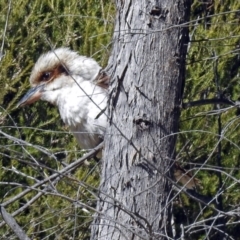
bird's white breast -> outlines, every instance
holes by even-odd
[[[99,117],[97,117],[101,110],[105,109],[107,103],[107,98],[105,90],[95,85],[89,81],[83,81],[79,86],[75,83],[69,86],[66,86],[60,90],[56,103],[59,109],[60,114],[65,124],[67,124],[77,139],[81,147],[85,149],[94,147],[102,141],[106,126],[107,120],[106,113],[102,113]]]

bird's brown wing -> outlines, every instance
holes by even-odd
[[[96,85],[105,89],[108,89],[109,85],[110,78],[105,71],[101,70],[100,71],[98,75],[95,80]]]
[[[198,179],[191,174],[191,172],[187,171],[183,168],[177,163],[175,163],[174,170],[174,176],[177,182],[179,182],[188,189],[194,189],[198,186],[199,187],[201,186],[200,183],[199,179]]]

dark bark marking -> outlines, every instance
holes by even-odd
[[[165,20],[167,15],[169,12],[169,10],[165,8],[162,8],[158,6],[153,6],[150,12],[149,13],[152,17],[160,19],[160,18],[164,20]]]
[[[150,12],[149,13],[150,17],[149,18],[149,22],[147,23],[148,27],[150,27],[151,29],[153,21],[157,19],[157,20],[161,20],[165,21],[169,12],[169,10],[165,8],[162,8],[158,6],[153,6]]]
[[[150,177],[151,175],[151,177],[155,175],[155,168],[152,168],[151,165],[148,164],[148,161],[147,163],[143,161],[141,163],[140,161],[137,165],[136,163],[136,166],[140,167],[147,172]]]
[[[148,100],[151,101],[151,100],[144,92],[140,90],[140,87],[136,86],[135,86],[136,90],[143,96]]]
[[[138,129],[144,131],[142,130],[146,130],[148,129],[152,126],[152,122],[146,117],[142,116],[144,117],[135,117],[133,121],[134,125],[135,123]]]
[[[113,96],[112,99],[113,99],[112,102],[112,107],[115,108],[117,104],[118,99],[121,91],[122,88],[123,90],[123,81],[125,78],[126,73],[128,68],[128,65],[127,62],[123,70],[122,71],[120,76],[117,76],[117,86],[112,90],[110,94],[110,97],[111,99],[111,95],[115,94],[114,98]],[[132,53],[130,53],[128,62],[132,61],[131,60]],[[126,96],[128,100],[128,95],[126,91],[124,91],[126,95]]]

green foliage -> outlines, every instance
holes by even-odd
[[[32,1],[25,0],[17,1],[2,0],[0,4],[0,26],[2,34],[0,38],[3,56],[0,62],[0,86],[1,90],[0,99],[0,182],[6,182],[0,188],[0,196],[3,203],[33,184],[51,174],[56,170],[61,169],[61,162],[70,163],[82,156],[82,152],[78,148],[75,140],[61,121],[56,108],[46,103],[41,102],[25,108],[16,108],[17,102],[29,87],[28,79],[34,63],[40,54],[53,48],[64,46],[76,50],[81,54],[95,58],[102,66],[106,65],[108,59],[113,26],[115,16],[113,3],[109,1],[83,0],[79,1],[40,0]],[[69,199],[79,199],[84,202],[93,201],[93,195],[79,184],[83,181],[94,188],[98,185],[98,171],[91,171],[93,163],[89,166],[81,167],[72,175],[59,181],[56,186],[58,192],[70,198],[68,199],[45,194],[15,218],[24,227],[31,239],[68,239],[74,235],[78,239],[85,239],[89,233],[90,214],[85,212],[80,208],[75,206]],[[33,191],[8,206],[7,210],[12,213],[35,196],[38,191]],[[8,239],[13,235],[8,227],[0,227],[0,235]],[[10,185],[17,182],[21,186]]]
[[[2,0],[0,4],[0,28],[2,29],[1,42],[3,56],[0,62],[0,148],[0,183],[0,198],[5,202],[56,171],[62,168],[62,164],[68,164],[80,157],[82,153],[72,136],[63,125],[54,106],[41,102],[20,110],[16,108],[17,102],[30,86],[28,80],[32,66],[41,53],[56,47],[67,46],[85,55],[94,57],[102,66],[106,64],[109,54],[113,26],[114,12],[112,1],[83,0],[77,1],[55,0],[11,1],[8,23],[7,18],[10,1]],[[188,51],[184,102],[216,97],[220,94],[235,100],[239,99],[240,63],[239,49],[240,41],[240,2],[235,0],[215,1],[200,1],[194,0],[192,5],[191,40]],[[217,105],[207,105],[183,110],[182,112],[178,142],[178,161],[194,170],[201,183],[198,193],[212,197],[222,190],[223,211],[231,211],[233,206],[238,206],[240,201],[239,186],[236,180],[240,178],[239,167],[239,111],[221,104],[221,114]],[[94,194],[99,181],[98,170],[94,162],[90,162],[53,184],[57,194],[44,194],[15,217],[31,239],[89,239],[89,226],[93,212],[87,212],[74,202],[78,200],[94,207]],[[189,225],[198,221],[216,216],[216,212],[211,207],[220,207],[213,203],[206,208],[197,204],[184,194],[181,194],[175,203],[174,210],[177,235],[181,233],[180,224]],[[37,194],[41,193],[41,188],[30,192],[22,198],[8,205],[7,209],[11,214],[23,206]],[[234,239],[238,239],[237,217],[226,218],[226,230]],[[0,226],[0,235],[8,239],[14,239],[12,232],[7,226]],[[204,239],[206,231],[193,231],[189,235],[190,239]],[[208,235],[209,239],[217,239],[213,229]],[[213,221],[209,220],[207,224],[211,225]]]
[[[239,1],[225,0],[227,1],[194,1],[192,8],[192,20],[190,28],[191,39],[187,59],[187,72],[184,97],[184,102],[190,102],[196,100],[208,98],[217,98],[221,95],[234,100],[238,100],[240,91],[240,77],[239,73],[240,59],[239,51],[240,37],[239,13],[240,5]],[[236,181],[239,177],[240,142],[239,135],[239,118],[235,108],[230,107],[226,105],[220,105],[221,112],[218,105],[205,105],[187,109],[182,111],[180,132],[178,140],[179,158],[183,165],[187,165],[194,169],[197,177],[201,180],[201,189],[197,190],[202,194],[214,197],[219,191],[223,191],[219,200],[223,203],[222,211],[226,211],[240,202],[239,185]],[[186,212],[191,216],[197,216],[201,209],[196,204],[188,204]],[[215,216],[217,213],[210,208],[204,208],[201,216],[194,220]],[[230,227],[226,227],[225,231],[236,239],[239,235],[234,235],[235,230],[240,226],[230,224]],[[190,235],[195,239],[202,239],[206,232],[200,230],[197,234]],[[220,238],[213,229],[208,236],[211,239]],[[221,205],[213,205],[218,209]],[[207,223],[211,224],[212,220]]]

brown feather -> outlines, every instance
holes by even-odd
[[[200,186],[200,181],[192,175],[190,171],[187,171],[183,168],[177,163],[175,163],[174,170],[174,176],[176,180],[176,182],[178,182],[180,183],[188,189],[194,189],[198,186]]]
[[[105,89],[108,89],[110,81],[110,77],[102,70],[101,69],[98,75],[95,80],[97,86],[101,87]]]

